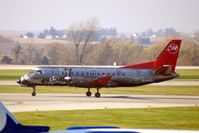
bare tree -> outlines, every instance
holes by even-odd
[[[15,64],[19,63],[18,62],[19,56],[21,54],[22,48],[20,45],[15,46],[12,50],[14,55],[15,60]]]
[[[36,49],[35,46],[31,45],[29,45],[26,50],[28,60],[27,63],[29,64],[33,64],[35,53]]]
[[[49,57],[50,63],[50,64],[54,65],[58,64],[60,49],[59,49],[58,45],[54,44],[55,45],[51,45],[51,46],[47,48],[47,56]]]
[[[13,61],[11,57],[7,56],[3,56],[3,58],[1,60],[2,63],[7,64],[12,64],[12,60]]]
[[[81,64],[83,63],[83,59],[85,54],[85,50],[86,48],[88,43],[92,41],[92,39],[94,36],[96,32],[99,27],[99,23],[98,19],[94,18],[91,18],[86,21],[78,23],[75,23],[70,26],[69,34],[68,35],[68,39],[73,42],[74,46],[75,46],[76,58],[76,62],[77,64]]]

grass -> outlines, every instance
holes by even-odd
[[[180,77],[179,77],[174,80],[179,80],[194,81],[199,81],[199,69],[177,69],[176,72],[180,74]]]
[[[119,126],[123,128],[138,128],[173,129],[178,129],[199,130],[199,107],[195,106],[196,107],[181,107],[153,108],[147,109],[149,108],[137,109],[112,109],[90,110],[81,110],[61,111],[27,112],[13,113],[22,124],[29,125],[46,125],[50,126],[52,130],[63,130],[70,126],[79,125],[104,125]]]
[[[176,72],[180,74],[180,77],[175,79],[176,80],[182,80],[195,81],[199,81],[199,69],[177,69],[177,71]],[[24,75],[24,74],[29,72],[31,70],[0,70],[0,80],[16,80],[20,78],[20,76]]]
[[[20,76],[21,76],[29,72],[31,70],[0,70],[0,80],[16,80],[20,78]]]
[[[139,87],[131,87],[107,88],[102,88],[100,91],[102,94],[103,97],[103,94],[143,94],[170,95],[186,95],[199,96],[199,90],[198,86],[141,86]],[[84,94],[87,90],[88,89],[82,88],[68,87],[50,86],[38,86],[37,89],[37,93],[63,93],[80,94]],[[0,93],[29,93],[33,90],[29,87],[13,86],[0,86]],[[97,91],[94,89],[90,90],[94,93]]]

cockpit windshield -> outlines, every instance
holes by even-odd
[[[35,75],[33,74],[41,75],[42,73],[42,71],[40,70],[33,70],[29,72],[29,75]]]
[[[36,70],[36,74],[40,75],[41,73],[42,75],[42,71],[40,70]]]

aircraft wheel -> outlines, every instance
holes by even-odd
[[[32,96],[36,96],[36,92],[32,92]]]
[[[86,94],[86,96],[90,97],[92,94],[90,91],[87,91]]]
[[[32,87],[33,91],[32,92],[32,96],[36,96],[36,87],[34,86]]]
[[[96,94],[95,92],[95,97],[98,98],[102,95],[98,92]]]

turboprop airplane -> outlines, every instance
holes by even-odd
[[[50,131],[50,127],[46,126],[26,126],[19,123],[12,114],[12,113],[9,112],[4,105],[0,102],[0,133],[198,133],[199,131],[178,130],[168,130],[150,129],[123,129],[118,127],[112,126],[75,126],[67,128],[66,130],[60,131],[48,132]],[[78,121],[78,118],[77,119]]]
[[[71,86],[87,88],[86,96],[91,96],[92,94],[90,90],[92,88],[96,88],[97,92],[95,93],[95,97],[100,97],[100,91],[99,93],[100,88],[105,87],[128,87],[139,86],[169,80],[175,78],[179,76],[175,71],[175,69],[179,52],[181,43],[181,40],[171,40],[168,44],[163,50],[157,58],[151,61],[143,63],[124,66],[108,67],[99,67],[95,66],[91,67],[86,66],[82,67],[72,67],[68,66],[64,67],[39,67],[35,68],[30,72],[21,77],[22,78],[16,82],[18,83],[33,88],[32,96],[36,96],[36,86]]]

